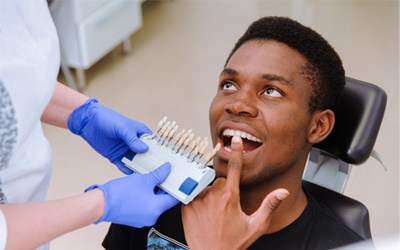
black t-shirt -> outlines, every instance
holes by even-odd
[[[277,232],[260,237],[249,249],[277,249],[281,250],[288,249],[330,249],[354,243],[363,240],[363,238],[340,222],[336,215],[324,206],[319,204],[314,198],[308,196],[308,203],[305,209],[298,219],[285,228]],[[111,250],[116,249],[120,250],[125,249],[187,249],[181,217],[181,206],[180,204],[165,212],[153,227],[147,227],[138,229],[120,225],[112,224],[104,240],[103,245],[105,248]]]

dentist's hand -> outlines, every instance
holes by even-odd
[[[143,153],[148,150],[148,146],[138,138],[146,133],[151,134],[150,129],[142,123],[131,119],[113,110],[103,106],[94,99],[90,99],[69,114],[68,127],[72,133],[79,135],[83,138],[99,153],[108,159],[120,169],[125,174],[134,173],[124,165],[121,160],[126,152],[130,149],[135,153]]]
[[[105,199],[105,207],[103,215],[96,223],[99,223],[104,221],[138,228],[146,226],[150,226],[154,225],[160,215],[165,211],[176,205],[179,201],[162,190],[155,187],[164,181],[170,173],[171,167],[170,163],[165,163],[160,167],[153,171],[146,174],[132,174],[121,178],[115,179],[103,185],[93,185],[84,191],[89,191],[95,188],[102,189]]]
[[[229,160],[227,178],[219,178],[214,182],[212,186],[208,187],[188,205],[182,207],[182,218],[185,235],[186,240],[190,249],[196,250],[201,249],[246,249],[255,241],[265,233],[269,226],[272,214],[289,193],[284,189],[278,189],[267,195],[261,205],[253,214],[247,215],[241,210],[239,185],[242,168],[243,148],[241,137],[233,136],[231,146],[231,156]]]

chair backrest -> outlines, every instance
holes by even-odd
[[[314,146],[310,154],[309,163],[305,171],[303,178],[303,188],[323,204],[328,207],[350,228],[366,239],[371,238],[368,209],[361,203],[342,194],[349,174],[349,168],[350,164],[354,164],[359,165],[363,163],[371,156],[383,117],[386,105],[387,97],[386,93],[380,88],[372,84],[347,77],[345,88],[340,101],[338,108],[335,113],[336,120],[334,128],[330,135],[322,142]]]
[[[373,149],[381,124],[386,106],[387,96],[384,90],[377,86],[369,83],[347,77],[345,88],[343,93],[337,110],[335,114],[336,122],[333,130],[329,136],[322,142],[313,146],[332,154],[343,161],[352,164],[362,164],[369,158]]]
[[[319,202],[327,207],[335,213],[342,221],[346,226],[350,228],[365,239],[370,239],[372,238],[371,234],[368,208],[360,202],[337,192],[331,190],[309,182],[303,180],[302,186],[305,191],[310,194]]]

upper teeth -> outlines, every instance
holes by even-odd
[[[239,136],[248,140],[254,141],[260,143],[262,143],[262,141],[254,136],[245,132],[237,130],[227,129],[223,131],[223,136],[229,136],[231,137],[237,135],[235,136]]]

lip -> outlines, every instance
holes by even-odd
[[[231,153],[231,152],[226,149],[222,140],[222,135],[224,130],[229,129],[241,131],[245,132],[258,138],[264,143],[265,141],[265,136],[259,136],[263,134],[257,131],[252,127],[245,123],[241,123],[229,121],[224,121],[226,122],[221,123],[217,130],[217,134],[218,142],[221,143],[221,148],[217,154],[216,156],[221,160],[224,161],[229,161]],[[243,163],[249,162],[252,161],[254,156],[262,149],[260,148],[264,145],[260,145],[259,147],[253,150],[248,152],[244,152],[243,157]]]

